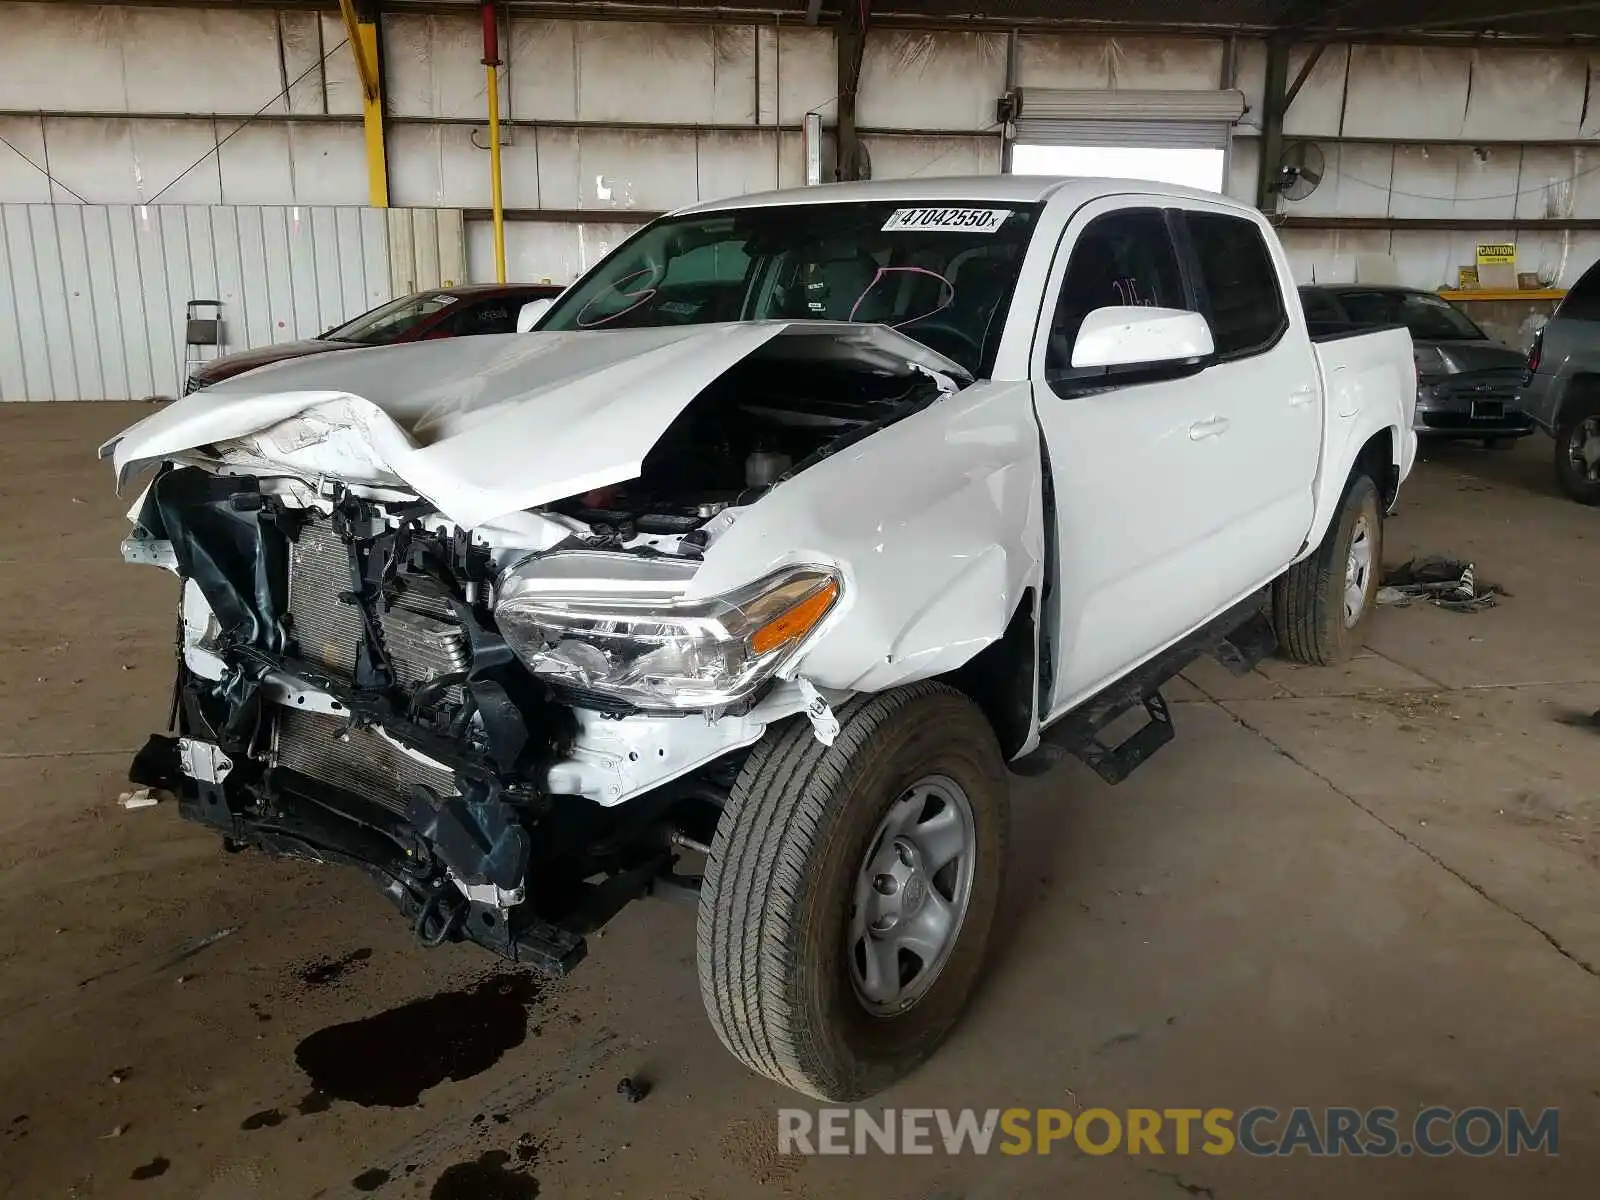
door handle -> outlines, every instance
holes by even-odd
[[[1315,396],[1315,391],[1310,387],[1305,387],[1291,393],[1289,397],[1289,402],[1292,407],[1301,407],[1311,402]]]
[[[1231,427],[1231,423],[1226,417],[1214,417],[1207,420],[1192,424],[1189,428],[1189,437],[1193,442],[1224,434]]]

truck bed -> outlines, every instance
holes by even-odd
[[[1386,404],[1396,393],[1404,397],[1400,426],[1399,477],[1404,479],[1414,463],[1416,440],[1412,427],[1416,400],[1416,374],[1410,334],[1402,325],[1321,327],[1312,339],[1325,399],[1323,449],[1316,485],[1319,517],[1331,513],[1336,506],[1347,467],[1357,447],[1347,444],[1356,438],[1357,416],[1381,397]],[[1320,520],[1310,542],[1319,541],[1326,522]],[[1337,465],[1337,478],[1327,472],[1329,463]]]

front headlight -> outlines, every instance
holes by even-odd
[[[838,575],[822,567],[789,568],[732,592],[698,601],[671,600],[641,591],[576,594],[551,590],[561,585],[539,575],[537,560],[526,569],[513,569],[502,583],[495,614],[502,635],[524,665],[536,675],[641,708],[656,710],[694,710],[734,704],[747,698],[789,660],[833,608],[841,592]]]

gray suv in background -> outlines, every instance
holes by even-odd
[[[1562,489],[1573,499],[1588,505],[1600,505],[1600,262],[1590,267],[1567,294],[1543,330],[1538,334],[1528,357],[1527,382],[1520,403],[1541,428],[1555,437],[1555,473]]]
[[[1411,333],[1417,377],[1417,398],[1413,427],[1420,440],[1475,439],[1491,447],[1505,447],[1535,431],[1535,422],[1519,408],[1519,393],[1526,378],[1526,355],[1492,339],[1462,312],[1435,293],[1394,286],[1353,284],[1303,286],[1299,292],[1312,334],[1383,325],[1402,325]]]

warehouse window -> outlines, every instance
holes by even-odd
[[[1135,179],[1177,184],[1220,193],[1224,184],[1225,152],[1216,148],[1053,145],[1019,144],[1012,147],[1012,171],[1017,174]]]

